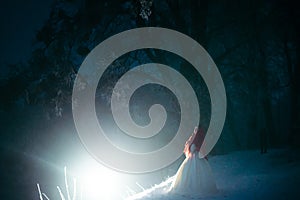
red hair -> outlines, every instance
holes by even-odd
[[[196,150],[194,150],[199,152],[205,137],[205,133],[202,127],[198,127],[198,130],[194,132],[186,142],[184,150],[186,157],[188,157],[192,156],[191,148],[192,144],[194,144],[196,148]]]

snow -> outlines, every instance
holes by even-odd
[[[269,150],[267,154],[262,154],[257,150],[233,152],[225,155],[220,155],[209,157],[209,162],[213,171],[218,189],[217,193],[204,196],[193,196],[173,194],[167,193],[174,177],[170,177],[159,183],[164,177],[160,176],[159,179],[151,175],[152,181],[146,176],[140,180],[144,180],[143,184],[140,182],[135,182],[138,187],[134,188],[127,185],[128,190],[127,195],[123,195],[122,189],[117,187],[117,180],[112,179],[113,194],[109,194],[107,198],[99,198],[102,199],[108,199],[137,200],[149,200],[153,199],[158,200],[200,200],[204,199],[209,200],[226,200],[279,199],[296,199],[300,194],[299,185],[300,187],[300,149],[282,148]],[[62,192],[58,186],[61,199],[71,199],[70,194],[74,197],[82,196],[82,193],[76,192],[76,181],[74,178],[73,185],[70,181],[70,186],[71,190],[66,192],[66,188],[68,188],[67,173],[65,167],[65,187]],[[47,199],[44,191],[45,187],[37,184],[38,194],[41,200]],[[105,187],[98,184],[93,185],[102,195],[104,191],[100,191]],[[154,180],[159,180],[157,184],[146,190],[145,183],[152,185]],[[90,193],[86,193],[86,189],[83,196],[88,197],[87,200],[91,200]],[[175,171],[170,170],[169,175],[174,175]],[[138,181],[134,177],[132,181]],[[50,197],[54,193],[49,194],[46,190]],[[109,175],[107,179],[112,178]]]
[[[295,199],[300,193],[297,186],[300,186],[300,150],[283,149],[274,149],[265,154],[260,154],[259,150],[234,152],[227,155],[222,155],[211,157],[209,162],[213,170],[219,192],[213,195],[202,197],[174,195],[175,194],[168,194],[163,190],[169,187],[170,179],[142,192],[136,194],[127,199],[141,199],[145,200],[154,199],[168,200],[203,199],[212,199],[216,200],[221,199],[231,200],[262,199]]]

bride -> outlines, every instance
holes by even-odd
[[[203,195],[214,193],[217,191],[216,185],[213,177],[212,172],[206,157],[202,158],[199,158],[200,148],[204,139],[205,133],[204,135],[204,130],[200,127],[195,127],[194,132],[186,142],[185,146],[184,151],[186,157],[181,165],[178,170],[173,181],[169,192],[184,195],[194,196]]]
[[[192,197],[196,197],[209,195],[217,192],[216,184],[213,177],[212,172],[206,157],[202,158],[199,158],[200,148],[203,142],[205,134],[202,128],[195,127],[194,131],[190,138],[186,141],[184,151],[186,157],[185,159],[177,171],[176,175],[163,182],[155,187],[145,190],[142,192],[129,197],[128,200],[139,199],[146,197],[152,197],[149,199],[160,199],[158,198],[153,198],[157,195],[166,195],[170,194],[181,195]]]

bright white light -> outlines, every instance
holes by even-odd
[[[94,169],[89,168],[84,171],[85,174],[83,175],[82,182],[85,196],[86,195],[88,195],[89,199],[110,199],[112,198],[112,194],[118,191],[114,191],[115,187],[116,184],[117,186],[118,181],[116,175],[112,172],[107,169],[102,168],[102,170],[99,166],[98,168],[92,168]]]
[[[89,159],[84,162],[71,171],[77,178],[78,180],[79,194],[80,197],[82,193],[82,199],[97,200],[106,200],[119,199],[122,195],[122,186],[123,182],[121,174],[108,168],[101,165],[95,161]]]

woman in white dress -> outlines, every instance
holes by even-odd
[[[175,193],[183,195],[194,196],[199,196],[215,193],[217,190],[214,178],[213,177],[211,169],[208,162],[207,157],[203,158],[199,158],[199,152],[205,136],[204,131],[201,127],[196,127],[192,135],[187,141],[185,145],[184,152],[186,157],[185,159],[179,168],[172,183],[170,190],[171,193]]]

